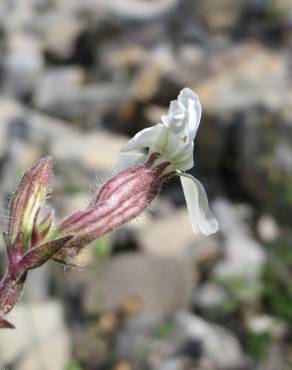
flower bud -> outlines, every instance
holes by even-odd
[[[135,218],[148,207],[153,198],[158,194],[161,184],[164,180],[163,171],[170,164],[167,162],[163,163],[156,167],[151,168],[152,160],[145,164],[131,167],[119,173],[106,182],[91,205],[87,210],[77,212],[62,222],[58,229],[58,235],[66,235],[70,234],[75,236],[68,244],[57,253],[54,257],[58,262],[68,260],[78,253],[85,245],[125,223]]]
[[[32,233],[35,218],[38,211],[45,201],[48,190],[52,177],[52,157],[45,157],[40,160],[30,169],[25,173],[12,198],[9,209],[9,221],[7,243],[8,253],[9,255],[15,240],[20,231],[24,236],[24,242],[22,247],[23,251],[28,248]]]

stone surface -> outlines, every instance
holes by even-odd
[[[258,220],[257,229],[259,236],[264,242],[271,242],[276,240],[279,236],[280,232],[279,227],[275,220],[272,216],[268,215],[262,215],[260,219]]]
[[[77,280],[80,278],[84,285],[84,295],[83,304],[86,311],[93,313],[116,309],[122,305],[131,297],[138,297],[141,302],[143,312],[154,312],[171,313],[182,307],[187,307],[190,301],[192,290],[196,283],[197,275],[196,271],[189,260],[185,258],[161,258],[138,253],[125,253],[117,256],[107,261],[101,261],[87,277],[76,276]],[[69,279],[70,286],[74,289],[74,278]]]
[[[229,31],[235,28],[238,24],[240,20],[245,3],[245,0],[220,0],[218,1],[214,0],[200,1],[197,7],[197,11],[199,14],[199,18],[208,29],[212,32]]]
[[[223,304],[227,297],[227,293],[221,285],[211,282],[207,282],[195,289],[193,298],[194,306],[200,309],[205,313],[212,313]]]
[[[257,315],[259,316],[249,318],[246,323],[248,330],[254,334],[258,334],[259,335],[264,334],[268,334],[275,338],[282,338],[287,332],[287,328],[284,322],[280,320],[267,315]]]
[[[185,370],[189,369],[189,361],[185,358],[175,358],[166,361],[159,366],[158,367],[157,369],[160,370]]]
[[[62,116],[62,106],[59,102],[60,96],[68,94],[72,91],[70,90],[75,90],[81,87],[85,79],[85,74],[83,69],[79,67],[60,67],[49,70],[45,73],[39,78],[37,88],[35,92],[34,101],[36,107],[49,113],[55,114],[57,116]]]
[[[213,207],[214,211],[219,223],[220,230],[224,238],[223,247],[224,259],[216,264],[213,274],[218,278],[225,279],[236,277],[240,277],[248,281],[253,282],[258,281],[262,272],[262,269],[266,259],[266,256],[262,247],[259,243],[252,238],[249,234],[247,226],[245,225],[235,207],[225,199],[219,199],[214,202]]]
[[[83,132],[78,129],[74,130],[67,126],[64,121],[58,120],[35,112],[7,99],[0,100],[0,108],[2,116],[2,124],[15,131],[16,138],[18,135],[20,140],[18,140],[19,150],[22,146],[27,147],[42,146],[54,156],[57,161],[70,161],[78,166],[78,162],[96,174],[98,169],[112,172],[120,149],[127,139],[121,135],[113,136],[105,131],[100,131],[92,133]],[[27,167],[32,164],[32,161],[28,161],[22,164]],[[29,150],[25,150],[29,153]]]
[[[2,66],[3,70],[2,91],[10,95],[14,95],[22,97],[31,94],[43,69],[43,57],[41,51],[41,45],[37,39],[25,34],[17,33],[11,35],[7,41],[7,53],[3,56]]]
[[[201,345],[203,356],[209,359],[217,369],[227,369],[231,370],[244,369],[246,365],[246,360],[239,343],[237,339],[226,329],[217,325],[210,324],[199,317],[186,312],[180,312],[175,316],[176,324],[184,337],[193,340],[194,342],[198,341]]]
[[[289,67],[288,60],[285,56],[271,51],[255,43],[243,43],[236,47],[232,48],[227,52],[220,53],[211,61],[209,77],[201,83],[193,87],[200,97],[205,110],[209,113],[224,114],[238,111],[242,111],[260,104],[273,109],[279,108],[287,98],[287,89],[290,85],[286,83],[289,72]]]
[[[16,326],[15,330],[0,332],[0,366],[3,368],[9,368],[11,364],[15,362],[15,370],[38,370],[41,368],[45,370],[51,370],[53,368],[57,370],[64,370],[65,367],[70,357],[70,341],[69,334],[65,326],[62,306],[57,302],[51,301],[47,301],[43,303],[33,304],[18,304],[16,308],[9,314],[9,318]]]
[[[190,223],[189,215],[187,210],[185,207],[178,210],[173,209],[171,213],[165,214],[159,219],[154,218],[149,220],[146,226],[138,236],[141,247],[144,251],[150,254],[165,257],[187,256],[195,262],[202,263],[214,260],[218,255],[219,246],[217,240],[214,238],[207,238],[201,235],[195,235],[192,230]]]
[[[162,218],[157,220],[154,219],[148,223],[148,225],[139,236],[141,239],[140,243],[144,251],[148,253],[160,256],[170,256],[187,255],[191,245],[196,242],[196,237],[191,228],[189,217],[187,210],[184,208],[180,210],[173,210],[170,215],[166,215]]]
[[[75,70],[75,75],[67,75],[51,76],[51,81],[44,81],[45,85],[40,87],[41,90],[36,94],[36,104],[40,109],[49,114],[60,118],[78,123],[84,126],[100,126],[103,121],[103,116],[115,109],[125,101],[127,97],[127,88],[124,84],[110,83],[100,83],[96,85],[91,85],[81,86],[80,81],[82,78],[80,71]],[[59,79],[59,83],[64,82],[60,89],[56,91],[53,79]]]
[[[246,364],[246,358],[237,339],[227,330],[217,325],[210,324],[202,319],[185,311],[178,311],[175,315],[167,318],[159,315],[139,315],[134,318],[129,319],[117,339],[116,346],[116,351],[119,357],[128,357],[135,368],[139,368],[145,363],[151,369],[188,369],[192,366],[196,365],[198,369],[216,369],[237,370],[244,369]]]
[[[81,18],[76,17],[73,13],[57,11],[59,12],[55,12],[49,13],[45,16],[40,17],[39,22],[35,27],[39,28],[42,35],[44,47],[45,51],[58,60],[67,60],[73,55],[76,41],[82,30],[84,26]]]
[[[158,328],[165,322],[165,318],[162,314],[155,313],[146,313],[140,314],[132,318],[128,319],[123,329],[117,338],[116,349],[115,349],[118,356],[122,358],[130,355],[132,361],[136,366],[140,366],[143,361],[150,364],[151,358],[156,356],[160,359],[158,361],[166,355],[171,353],[172,349],[172,344],[162,340],[162,339],[155,335]],[[146,351],[142,349],[148,349]]]
[[[166,16],[171,12],[175,11],[178,5],[178,0],[154,0],[150,2],[144,0],[140,1],[134,0],[114,0],[110,2],[105,2],[110,12],[121,17],[125,19],[132,20],[140,21],[151,20]]]

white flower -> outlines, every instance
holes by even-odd
[[[212,234],[218,230],[218,225],[217,221],[209,209],[207,196],[201,183],[192,176],[183,172],[193,167],[193,150],[194,146],[193,142],[200,122],[201,114],[201,105],[198,97],[190,88],[184,88],[180,93],[177,100],[171,102],[167,115],[162,115],[161,122],[152,127],[144,129],[138,133],[121,149],[121,153],[116,167],[120,171],[133,165],[146,162],[153,153],[160,153],[160,157],[156,160],[155,165],[165,162],[171,162],[165,171],[165,173],[175,172],[180,177],[190,217],[192,228],[195,233],[200,232],[206,235]],[[144,149],[148,149],[147,154],[143,153]]]

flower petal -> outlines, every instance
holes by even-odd
[[[175,165],[176,170],[185,171],[190,169],[194,166],[193,153],[193,142],[183,148],[183,152],[181,153],[179,157],[179,161],[173,163],[174,167]]]
[[[120,153],[119,157],[115,166],[115,170],[116,172],[120,172],[132,166],[137,164],[146,162],[148,158],[148,155],[142,153],[132,152],[128,152],[124,153]]]
[[[186,111],[185,107],[176,100],[170,102],[170,106],[167,115],[162,115],[161,119],[163,123],[169,130],[175,134],[178,134],[185,130],[186,120]]]
[[[155,126],[145,129],[139,132],[130,140],[122,147],[121,152],[125,152],[145,148],[150,148],[154,150],[160,150],[163,146],[165,141],[165,137],[167,133],[166,128],[161,124],[156,124]]]
[[[178,174],[180,177],[189,213],[191,222],[192,228],[195,233],[201,232],[205,235],[209,235],[216,232],[218,229],[218,222],[210,211],[207,196],[205,191],[201,183],[196,179],[192,176],[184,173],[178,172]]]
[[[180,93],[178,97],[178,101],[184,106],[187,112],[187,125],[186,129],[188,134],[189,140],[192,141],[195,137],[200,122],[201,116],[202,111],[200,102],[198,96],[189,88],[184,88]]]

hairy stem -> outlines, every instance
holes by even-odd
[[[3,277],[0,283],[0,318],[10,312],[20,297],[24,284],[26,277],[26,273],[22,276],[16,276],[14,273],[12,276],[11,272],[7,271]]]

